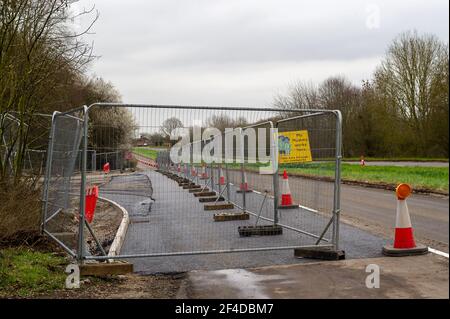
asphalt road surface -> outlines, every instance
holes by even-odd
[[[342,221],[381,236],[391,238],[394,232],[397,202],[394,191],[341,184],[341,201]],[[417,241],[423,242],[433,248],[448,252],[449,234],[449,200],[448,196],[412,194],[407,202]],[[321,205],[330,206],[322,201],[332,196],[332,183],[295,177],[289,177],[289,184],[294,200],[306,206],[315,208]],[[258,190],[262,190],[263,186],[271,182],[271,177],[252,173],[247,173],[248,179],[252,187]],[[238,178],[240,172],[229,172],[234,178]]]
[[[114,200],[126,208],[130,214],[131,222],[121,254],[167,253],[251,248],[297,246],[314,244],[316,239],[285,228],[282,236],[271,236],[244,238],[238,237],[237,226],[256,224],[256,218],[252,215],[249,221],[238,221],[222,223],[213,222],[212,215],[217,212],[206,212],[199,200],[172,180],[154,171],[149,170],[139,173],[135,177],[126,176],[114,178],[106,187],[117,191],[102,194],[100,189],[100,195]],[[340,227],[340,248],[346,251],[347,258],[368,258],[381,256],[381,247],[388,242],[394,231],[396,200],[392,192],[353,186],[342,185],[342,223]],[[311,262],[312,260],[294,258],[292,250],[281,250],[220,254],[133,258],[136,272],[147,273],[161,273],[180,272],[198,269],[217,269],[262,266]],[[294,201],[303,205],[297,209],[280,212],[280,223],[299,229],[310,231],[314,234],[320,234],[329,219],[332,206],[333,183],[291,177],[289,182]],[[417,240],[425,243],[436,249],[448,251],[448,199],[422,195],[413,195],[408,202]],[[271,176],[248,173],[248,181],[253,190],[271,193]],[[264,197],[263,194],[253,192],[246,195],[247,208],[253,212],[258,212]],[[230,192],[233,200],[242,205],[242,194],[236,194],[236,186],[240,180],[240,172],[229,171],[230,179],[234,184]],[[138,192],[136,197],[133,193],[133,189],[144,189],[148,182],[141,175],[148,176],[153,188],[152,200]],[[268,197],[261,214],[265,218],[273,218],[273,199]],[[259,224],[271,224],[267,221],[259,220]],[[313,212],[309,208],[320,210],[321,214]],[[324,238],[330,238],[329,230]]]
[[[249,248],[286,247],[295,247],[314,244],[316,239],[285,228],[282,235],[274,236],[240,237],[237,230],[238,226],[253,225],[257,222],[255,216],[251,216],[250,220],[218,223],[213,221],[213,212],[204,211],[203,204],[195,197],[172,180],[153,170],[131,176],[115,177],[107,187],[116,191],[103,192],[100,188],[100,195],[116,201],[128,210],[131,221],[121,254],[171,253]],[[198,269],[217,269],[261,266],[312,262],[312,260],[294,258],[292,248],[287,250],[274,250],[268,251],[160,257],[133,258],[135,271],[143,273],[162,273],[181,272]],[[387,240],[349,225],[341,225],[340,239],[341,249],[345,250],[348,258],[380,257],[381,247]],[[311,232],[318,235],[322,232],[328,221],[330,216],[318,214],[301,208],[281,212],[280,223]],[[132,195],[132,188],[141,188],[137,181],[146,181],[138,175],[148,175],[152,181],[154,202],[148,198]],[[245,196],[249,211],[257,212],[265,196],[255,193],[250,193]],[[269,204],[263,209],[261,216],[268,218],[273,217],[273,200],[266,199]],[[242,195],[236,193],[236,188],[232,187],[232,195],[238,203]],[[258,225],[271,224],[269,221],[259,220]],[[330,231],[324,237],[329,239]]]

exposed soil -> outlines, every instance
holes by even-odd
[[[123,218],[122,211],[116,207],[109,203],[104,201],[98,200],[97,207],[94,219],[91,226],[95,235],[99,241],[102,245],[103,249],[108,252],[111,245],[114,240],[117,230]],[[100,251],[93,237],[89,234],[87,237],[87,242],[89,246],[91,254],[98,255]]]
[[[123,218],[122,211],[108,202],[98,199],[94,217],[94,219],[90,225],[96,237],[101,244],[104,250],[108,253],[109,248],[115,237],[118,228]],[[51,230],[53,234],[58,233],[63,233],[68,234],[63,238],[64,243],[70,247],[76,248],[79,228],[79,224],[78,217],[79,213],[77,208],[72,208],[61,212],[47,224],[47,229]],[[85,236],[88,249],[92,255],[100,255],[101,252],[94,238],[85,227]],[[77,207],[77,202],[74,201],[72,207]]]
[[[123,276],[119,276],[100,278],[89,278],[82,280],[80,289],[69,290],[67,289],[54,291],[54,293],[37,296],[34,298],[70,299],[136,299],[168,299],[175,298],[183,281],[185,274],[143,276],[134,274]]]

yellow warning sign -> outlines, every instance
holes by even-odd
[[[289,163],[296,163],[311,162],[312,158],[309,140],[308,131],[306,130],[302,130],[300,131],[296,131],[282,132],[278,133],[279,162],[280,164]]]

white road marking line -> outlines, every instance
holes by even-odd
[[[429,249],[428,247],[429,252],[442,256],[446,258],[449,258],[449,254],[435,249],[429,247]]]
[[[301,205],[297,205],[301,208],[315,213],[319,213],[319,211],[308,207]]]

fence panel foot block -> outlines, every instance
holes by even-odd
[[[186,187],[189,187],[194,185],[196,185],[191,182],[183,182],[179,183],[179,186],[184,188],[183,189]]]
[[[252,189],[240,190],[240,189],[235,192],[237,193],[245,193],[243,192],[247,193],[251,193],[254,191]]]
[[[225,201],[225,198],[223,197],[218,198],[217,196],[213,197],[201,197],[199,198],[199,202],[204,203],[209,203],[218,201],[221,202]]]
[[[337,251],[331,248],[327,247],[316,247],[312,248],[298,248],[294,250],[294,256],[298,258],[320,259],[321,260],[341,260],[345,259],[345,251],[339,250]]]
[[[221,210],[234,209],[234,205],[232,204],[228,204],[229,203],[225,204],[216,204],[204,205],[204,210],[207,211]]]
[[[215,196],[216,194],[216,192],[209,192],[203,191],[205,192],[194,193],[194,196],[197,197],[208,197]]]
[[[240,236],[242,237],[259,236],[267,236],[282,235],[283,231],[282,227],[278,225],[266,225],[262,226],[242,226],[238,227],[238,231]]]
[[[183,189],[201,189],[201,186],[200,185],[191,184],[183,186]]]
[[[222,222],[240,220],[249,220],[250,216],[248,213],[220,213],[218,214],[214,214],[214,221],[217,222]]]
[[[79,266],[80,268],[80,274],[84,276],[96,276],[117,275],[121,275],[133,272],[133,264],[126,262],[118,261],[108,263],[87,263]]]
[[[190,188],[189,193],[196,193],[205,192],[209,192],[209,189],[202,190],[202,188],[193,188],[195,189],[191,189]]]

